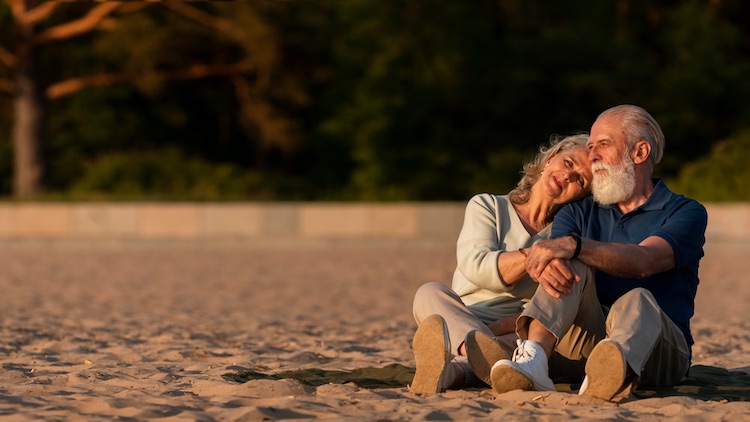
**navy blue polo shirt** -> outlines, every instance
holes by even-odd
[[[576,232],[583,237],[605,242],[636,244],[651,236],[659,236],[670,244],[674,252],[676,265],[673,269],[642,279],[616,277],[599,270],[596,271],[596,284],[598,297],[602,305],[610,306],[621,296],[634,288],[641,287],[650,291],[662,309],[683,332],[689,347],[693,344],[689,322],[694,313],[694,301],[699,281],[698,272],[699,262],[703,255],[707,217],[706,209],[695,200],[671,192],[661,179],[654,179],[655,189],[645,203],[624,216],[616,205],[604,206],[596,204],[591,196],[563,206],[554,219],[552,227],[552,238],[561,237]]]

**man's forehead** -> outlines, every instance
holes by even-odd
[[[604,116],[596,120],[591,128],[591,131],[589,139],[589,144],[599,141],[606,140],[616,140],[625,135],[621,124],[619,116]]]

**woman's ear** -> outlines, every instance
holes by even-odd
[[[633,150],[632,157],[634,164],[641,164],[647,161],[651,151],[651,145],[646,140],[642,140],[637,142]]]

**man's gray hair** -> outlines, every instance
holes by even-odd
[[[644,139],[651,145],[651,151],[649,159],[652,168],[661,161],[665,145],[665,137],[662,130],[657,122],[646,110],[641,107],[633,105],[626,104],[613,107],[602,112],[599,117],[616,115],[622,117],[629,148],[632,150],[636,142]]]

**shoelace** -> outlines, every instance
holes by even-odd
[[[517,339],[517,348],[515,349],[512,361],[518,363],[523,363],[531,360],[535,357],[536,351],[532,348],[525,348],[525,341],[521,341],[520,339]]]

